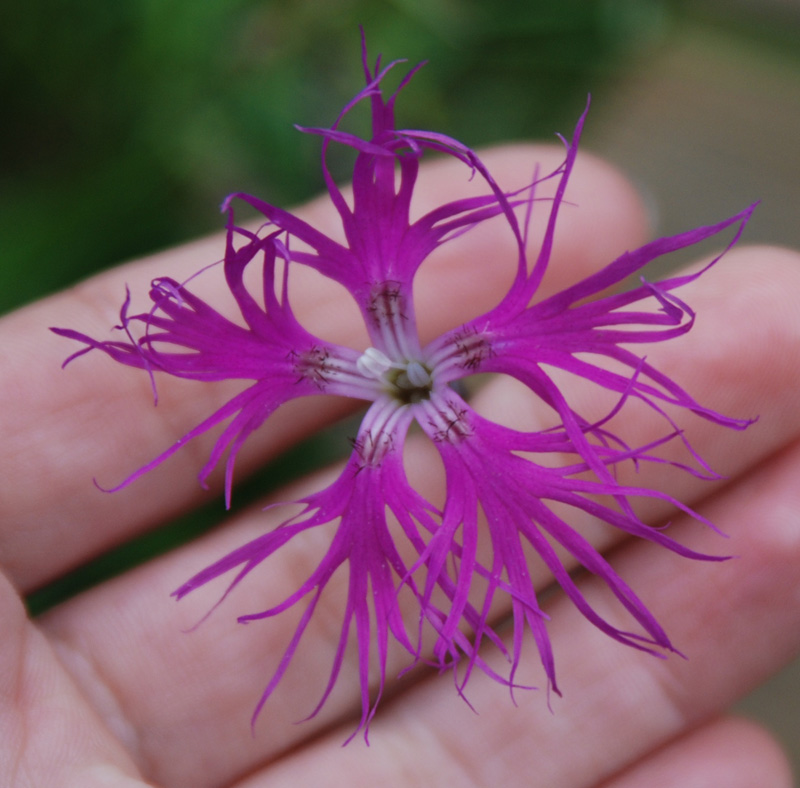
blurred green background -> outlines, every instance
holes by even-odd
[[[326,125],[361,84],[357,25],[364,24],[372,54],[430,61],[399,108],[401,125],[443,130],[473,146],[516,138],[551,138],[555,131],[569,132],[590,91],[595,97],[593,115],[618,94],[617,87],[650,63],[689,28],[723,29],[739,48],[755,47],[798,60],[798,5],[796,0],[729,0],[685,2],[678,0],[494,0],[364,0],[131,0],[112,4],[101,0],[35,0],[5,4],[0,14],[0,233],[0,313],[115,263],[221,227],[218,205],[227,192],[244,189],[281,204],[301,201],[321,189],[317,139],[298,134],[292,124]],[[757,196],[742,191],[731,210]]]
[[[317,139],[298,134],[292,124],[327,125],[361,84],[357,25],[365,25],[371,54],[430,61],[399,110],[403,126],[442,129],[472,145],[514,138],[551,137],[556,130],[569,132],[589,93],[610,81],[642,50],[654,47],[667,33],[682,5],[664,0],[538,1],[496,0],[491,6],[478,0],[293,0],[127,0],[122,4],[93,0],[35,0],[7,5],[0,15],[0,104],[2,111],[0,190],[0,313],[120,261],[221,227],[217,207],[228,191],[247,190],[284,205],[305,199],[321,189]]]
[[[516,138],[552,137],[555,131],[569,132],[590,91],[598,108],[622,80],[649,62],[688,24],[699,21],[776,51],[797,49],[797,25],[787,24],[794,2],[681,2],[677,0],[497,0],[490,6],[480,0],[204,0],[127,0],[122,4],[93,0],[35,0],[7,5],[0,13],[0,163],[0,313],[117,262],[220,228],[217,206],[228,191],[247,190],[283,205],[303,200],[321,189],[317,139],[298,134],[292,124],[326,125],[361,84],[357,25],[364,24],[372,54],[430,61],[399,108],[401,125],[443,130],[473,146]],[[734,211],[756,195],[741,194]],[[347,178],[343,165],[336,176]]]
[[[328,125],[361,84],[358,25],[365,26],[371,54],[430,63],[415,79],[397,110],[401,126],[441,130],[475,147],[506,139],[552,138],[557,130],[569,134],[591,91],[594,100],[584,144],[622,167],[649,195],[655,227],[664,234],[720,219],[757,199],[763,200],[745,239],[800,246],[800,2],[796,0],[557,0],[318,0],[69,0],[29,0],[0,10],[0,313],[124,260],[222,228],[218,207],[226,193],[245,189],[279,205],[297,203],[321,191],[318,138],[297,133],[292,124]],[[31,597],[31,610],[39,610],[212,526],[222,515],[217,501],[168,528],[117,550]],[[742,706],[766,720],[796,747],[800,669],[797,665]],[[330,442],[325,440],[281,458],[237,493],[237,508],[307,465],[328,461]],[[336,178],[347,179],[346,161],[333,158]]]

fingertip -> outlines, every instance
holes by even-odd
[[[591,153],[580,152],[577,157],[558,218],[553,250],[548,270],[535,298],[539,300],[572,284],[612,262],[619,255],[642,244],[648,237],[647,209],[636,188],[616,167]],[[439,247],[421,267],[414,282],[417,311],[422,337],[432,336],[494,307],[507,291],[516,273],[517,255],[516,238],[500,216]],[[565,158],[564,146],[517,143],[477,151],[482,161],[502,190],[515,191],[559,168]],[[448,201],[485,193],[488,187],[476,177],[470,180],[468,168],[454,160],[435,161],[421,172],[414,212],[418,216]],[[537,186],[530,227],[528,256],[531,263],[536,257],[546,228],[558,178],[552,178]]]
[[[791,767],[787,757],[773,736],[761,726],[750,720],[737,717],[725,717],[711,722],[676,739],[603,784],[602,788],[637,788],[646,784],[650,788],[716,788],[721,785],[730,788],[751,788],[757,784],[776,788],[792,788],[793,782]]]
[[[651,212],[641,191],[619,168],[599,156],[582,149],[578,154],[566,198],[577,210],[566,210],[561,216],[561,235],[576,235],[564,250],[572,255],[566,262],[574,260],[583,267],[573,275],[575,280],[583,278],[590,272],[611,262],[624,252],[639,247],[651,238],[652,232]],[[559,263],[556,247],[553,264]]]
[[[721,720],[718,724],[717,734],[726,747],[732,752],[732,759],[746,762],[745,768],[750,770],[750,782],[741,781],[742,785],[764,784],[779,788],[792,788],[794,783],[792,766],[786,752],[772,732],[754,720],[738,716],[730,716]]]

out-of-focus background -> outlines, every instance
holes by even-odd
[[[0,313],[114,263],[221,227],[218,205],[227,192],[247,189],[283,205],[301,200],[319,191],[318,139],[298,134],[292,124],[326,125],[361,82],[356,25],[366,27],[372,52],[432,63],[414,79],[413,99],[401,103],[404,126],[442,129],[473,146],[509,139],[550,138],[557,130],[569,134],[589,92],[594,96],[585,144],[621,164],[651,194],[661,233],[719,219],[757,198],[764,200],[746,238],[800,245],[800,156],[795,155],[800,106],[800,0],[559,0],[496,0],[491,7],[479,0],[205,0],[126,0],[125,4],[90,0],[31,0],[5,4],[0,14],[0,195]]]
[[[763,202],[748,228],[745,240],[800,246],[800,0],[496,0],[490,7],[479,0],[175,0],[127,0],[123,4],[91,0],[30,0],[0,9],[0,314],[115,263],[221,228],[218,204],[227,192],[246,189],[281,205],[300,201],[320,191],[319,139],[299,134],[292,124],[327,125],[361,83],[357,25],[364,24],[372,53],[432,62],[414,80],[412,99],[401,104],[402,126],[441,129],[474,147],[510,139],[551,138],[556,130],[569,134],[589,92],[594,96],[584,145],[619,164],[648,195],[659,234],[719,220],[759,198]],[[742,703],[742,709],[762,719],[781,736],[800,773],[800,665],[796,665]],[[39,610],[120,566],[165,546],[149,542],[80,571],[68,584],[45,590],[30,603]],[[334,161],[338,178],[347,178],[345,163]],[[197,523],[184,523],[175,539],[191,532]]]

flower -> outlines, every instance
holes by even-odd
[[[225,423],[200,477],[202,483],[226,453],[225,498],[230,506],[234,461],[241,446],[283,403],[319,393],[369,402],[347,464],[333,484],[300,500],[301,512],[197,573],[173,593],[178,599],[214,579],[233,572],[228,592],[287,543],[307,531],[336,524],[319,566],[277,605],[238,618],[242,622],[271,618],[304,601],[297,629],[254,711],[254,720],[284,674],[333,575],[346,572],[348,589],[338,646],[316,715],[339,677],[352,627],[356,630],[362,711],[358,728],[366,732],[385,685],[387,655],[392,639],[408,652],[412,664],[424,662],[452,671],[460,694],[475,667],[513,689],[526,628],[532,632],[550,688],[559,693],[546,618],[532,584],[524,549],[532,545],[568,597],[591,623],[619,642],[657,655],[675,649],[643,602],[563,513],[572,510],[690,558],[715,560],[680,545],[663,530],[646,526],[633,511],[633,497],[659,498],[707,522],[666,493],[619,483],[614,470],[624,462],[679,464],[658,456],[657,448],[671,440],[683,441],[694,462],[677,466],[700,477],[714,476],[684,438],[671,413],[682,408],[727,428],[744,429],[748,423],[707,409],[630,347],[674,338],[691,330],[695,313],[674,293],[704,271],[601,296],[660,255],[692,245],[733,226],[735,244],[753,208],[719,223],[655,241],[623,255],[583,281],[541,301],[534,298],[550,259],[556,222],[574,163],[585,115],[581,117],[560,167],[516,192],[504,192],[472,149],[441,133],[396,128],[393,105],[416,69],[410,71],[391,95],[384,95],[383,78],[397,63],[371,69],[363,47],[366,86],[347,104],[331,128],[299,129],[322,137],[322,171],[330,198],[340,216],[347,244],[335,241],[290,212],[247,194],[233,194],[222,205],[228,216],[223,271],[245,325],[230,321],[181,283],[166,277],[152,281],[150,313],[128,315],[130,294],[121,308],[122,341],[100,341],[66,328],[53,331],[86,345],[65,362],[96,348],[129,367],[201,381],[241,378],[252,383],[169,449],[124,481],[121,488],[154,468],[196,436]],[[423,346],[418,335],[413,296],[414,274],[436,248],[490,219],[504,222],[516,245],[516,275],[505,297],[492,309]],[[344,286],[358,305],[369,336],[369,347],[357,351],[312,335],[294,317],[288,298],[288,272],[294,265],[307,266]],[[506,374],[523,383],[552,410],[557,427],[537,432],[523,432],[493,423],[474,411],[455,383],[475,373]],[[487,185],[485,195],[448,202],[412,222],[409,209],[421,159],[430,151],[454,157]],[[446,503],[439,509],[409,484],[401,453],[408,429],[415,421],[437,448],[446,477]],[[630,631],[611,624],[589,605],[564,563],[563,552],[606,584],[633,622]],[[617,401],[605,419],[591,421],[576,412],[548,369],[565,371],[614,394]],[[665,421],[665,435],[649,445],[629,446],[606,428],[609,420],[635,400]],[[328,148],[334,142],[356,151],[351,203],[337,187],[326,164]],[[371,105],[372,135],[364,140],[339,128],[351,109],[363,101]],[[545,203],[549,212],[544,238],[532,264],[528,263],[527,228],[531,213]],[[497,597],[506,597],[512,611],[513,634],[508,648],[492,625],[490,610]],[[256,209],[266,220],[257,232],[235,224],[233,204],[237,199]],[[480,654],[486,642],[503,651],[509,662],[507,674],[496,673]],[[264,306],[244,286],[245,269],[260,264]],[[488,559],[480,557],[481,512],[487,523],[491,549]],[[536,190],[547,179],[557,184],[554,198],[540,201]],[[404,613],[411,598],[415,612],[412,626]],[[372,648],[377,652],[377,667],[369,666]],[[432,632],[432,646],[422,642]]]

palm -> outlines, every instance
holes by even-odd
[[[689,660],[649,658],[604,640],[556,595],[549,605],[564,699],[552,703],[535,693],[517,693],[517,708],[492,681],[476,676],[468,688],[477,716],[457,698],[450,679],[414,674],[396,681],[372,728],[371,745],[340,748],[358,714],[357,677],[345,671],[331,700],[313,721],[294,727],[313,707],[336,641],[322,614],[251,736],[249,715],[293,628],[292,620],[239,628],[223,608],[191,633],[185,633],[217,599],[215,587],[176,607],[167,596],[195,570],[279,520],[259,509],[238,514],[224,529],[84,594],[31,623],[12,585],[25,593],[102,550],[198,503],[197,455],[187,454],[114,496],[98,493],[89,479],[118,480],[196,423],[210,405],[192,384],[169,380],[157,410],[148,403],[146,380],[94,358],[81,371],[58,372],[65,345],[54,337],[43,339],[46,325],[74,323],[77,313],[98,333],[114,322],[114,305],[126,281],[134,292],[167,267],[178,276],[219,253],[217,241],[125,267],[4,319],[4,468],[0,554],[8,578],[0,589],[0,751],[1,786],[167,786],[356,785],[607,785],[682,784],[684,774],[709,774],[707,784],[728,786],[789,783],[783,764],[770,742],[745,723],[714,718],[730,703],[790,659],[800,644],[797,597],[796,481],[800,452],[793,442],[800,425],[795,399],[800,373],[783,362],[794,351],[799,327],[793,311],[800,283],[796,257],[776,250],[738,251],[691,289],[701,317],[693,333],[648,355],[709,404],[736,416],[760,415],[760,421],[745,437],[693,423],[692,440],[714,467],[736,482],[712,486],[662,473],[652,482],[700,509],[732,536],[729,543],[661,507],[648,512],[653,522],[669,518],[682,541],[701,551],[735,553],[739,559],[712,566],[684,561],[647,544],[612,541],[606,532],[589,531],[648,602]],[[642,239],[643,216],[628,187],[605,168],[587,159],[578,166],[568,199],[581,205],[580,212],[565,212],[549,289],[576,279]],[[477,236],[471,260],[443,258],[424,285],[433,299],[444,284],[463,295],[450,314],[437,302],[431,332],[491,305],[505,284],[501,270],[493,287],[478,268],[502,240]],[[242,458],[243,472],[338,415],[315,406],[313,413],[297,408],[266,428]],[[323,307],[339,296],[304,281],[294,302],[300,319],[325,322],[328,337],[359,344],[346,310]],[[236,609],[257,608],[262,595],[291,586],[315,559],[294,550],[274,573],[237,590]],[[527,403],[515,405],[515,390],[499,380],[481,393],[483,410],[537,417]],[[532,152],[518,147],[486,156],[499,178],[526,171]],[[409,461],[421,478],[435,479],[428,452],[412,442]],[[448,191],[448,170],[432,168],[430,191]],[[602,228],[589,236],[569,231],[572,222]],[[646,440],[648,423],[625,425]],[[602,591],[587,584],[587,593],[602,607]],[[537,157],[555,161],[560,152],[537,151]],[[317,222],[327,221],[319,206],[310,206]],[[550,580],[541,569],[535,581],[543,588]],[[391,667],[402,670],[399,653]]]

